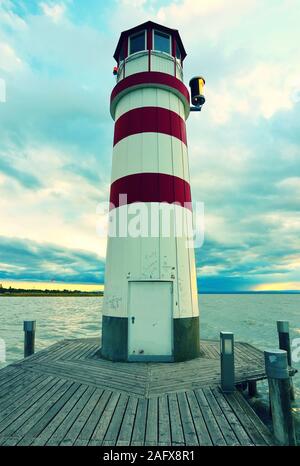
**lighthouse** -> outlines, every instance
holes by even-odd
[[[114,55],[117,64],[114,69],[116,83],[111,93],[110,110],[114,123],[112,170],[110,193],[110,226],[107,246],[102,328],[102,357],[114,361],[168,362],[189,360],[199,356],[199,316],[194,248],[188,240],[188,232],[192,219],[191,193],[186,130],[185,122],[190,112],[190,94],[183,81],[183,64],[186,53],[178,31],[149,21],[121,33]],[[204,83],[204,79],[196,77],[191,80],[192,102],[196,105],[204,99],[200,92]]]

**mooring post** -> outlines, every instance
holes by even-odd
[[[286,351],[287,353],[287,358],[288,364],[291,368],[292,364],[291,351],[290,338],[289,327],[289,323],[290,322],[281,320],[282,321],[277,321],[277,327],[279,343],[279,348]],[[295,398],[293,382],[292,378],[290,378],[290,394],[291,400],[295,400]]]
[[[235,389],[235,385],[234,362],[234,334],[230,332],[220,332],[220,350],[221,372],[221,387],[222,391],[226,393],[232,393]]]
[[[34,354],[35,348],[35,337],[36,321],[24,321],[24,357],[27,357],[33,354]]]
[[[274,434],[278,441],[283,445],[296,445],[296,440],[294,422],[291,410],[290,391],[290,380],[288,370],[287,351],[278,349],[278,350],[264,351],[266,373],[268,378],[270,401]]]
[[[256,380],[252,380],[248,381],[248,394],[250,397],[254,397],[257,396],[257,384]]]

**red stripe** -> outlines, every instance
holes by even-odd
[[[131,110],[119,117],[115,124],[114,135],[114,145],[124,138],[131,135],[147,132],[161,133],[176,137],[185,144],[187,144],[185,121],[176,113],[167,109],[159,107],[139,107]]]
[[[189,106],[190,104],[190,98],[188,90],[182,81],[175,77],[162,72],[147,71],[149,72],[144,72],[136,73],[125,78],[116,84],[111,94],[111,104],[116,97],[122,92],[127,89],[131,87],[146,84],[150,84],[154,86],[157,85],[165,86],[168,88],[172,88],[181,94],[186,101]]]
[[[110,197],[111,209],[118,207],[124,204],[129,204],[137,202],[145,202],[176,203],[191,210],[191,193],[189,183],[178,177],[166,174],[158,173],[139,173],[126,176],[114,181],[111,185]],[[127,195],[127,202],[120,200],[120,194]]]

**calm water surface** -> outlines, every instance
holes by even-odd
[[[37,320],[36,350],[42,349],[64,338],[96,337],[100,335],[101,327],[101,318],[102,298],[96,297],[0,297],[0,337],[6,342],[6,363],[0,363],[0,368],[23,357],[23,320]],[[267,295],[199,295],[201,331],[202,338],[218,338],[221,330],[234,332],[236,340],[248,342],[262,349],[277,347],[277,341],[276,320],[289,320],[291,339],[300,339],[300,295],[283,294],[279,295]],[[294,377],[297,399],[293,407],[297,423],[298,434],[300,437],[300,373]],[[263,400],[267,398],[267,387],[265,383],[260,383],[259,388]],[[300,361],[294,361],[293,365],[300,371]]]

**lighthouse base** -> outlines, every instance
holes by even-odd
[[[128,357],[128,318],[114,317],[104,315],[102,321],[102,341],[101,356],[106,359],[113,361],[127,361],[131,358]],[[200,355],[199,316],[195,317],[181,318],[173,319],[173,354],[171,358],[174,362],[184,361],[196,358]],[[152,360],[156,362],[165,362],[166,360],[163,354],[160,358],[154,355],[151,360],[151,355],[146,354],[139,357],[139,362],[148,362]],[[169,356],[167,361],[170,361]]]
[[[173,319],[174,333],[174,361],[178,362],[192,359],[197,358],[200,354],[200,341],[199,320],[199,316],[193,317]]]

